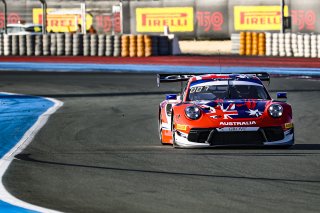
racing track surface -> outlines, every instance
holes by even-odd
[[[292,149],[212,149],[180,150],[159,144],[157,132],[157,113],[159,103],[167,92],[180,90],[177,85],[167,84],[157,89],[154,75],[122,74],[73,74],[9,73],[1,73],[0,89],[4,91],[53,97],[63,101],[64,105],[57,113],[53,115],[28,148],[11,165],[4,178],[4,183],[8,190],[20,199],[41,206],[67,212],[273,212],[317,212],[320,208],[320,146],[319,141],[320,123],[319,119],[320,89],[319,81],[298,79],[272,78],[269,90],[287,90],[289,94],[289,102],[293,105],[296,131],[296,146]]]

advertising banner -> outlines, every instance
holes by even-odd
[[[165,26],[169,26],[170,32],[190,32],[194,31],[194,12],[193,7],[164,7],[162,8],[136,8],[136,31],[141,33],[146,32],[163,32]]]
[[[26,23],[24,22],[30,21],[26,19],[28,15],[27,11],[25,10],[25,6],[26,4],[24,0],[8,1],[9,0],[6,1],[7,5],[7,24]],[[0,29],[3,28],[4,28],[5,20],[4,8],[4,4],[0,1]]]
[[[234,6],[234,29],[237,31],[255,30],[264,31],[281,30],[281,6]],[[286,5],[285,10],[285,16],[288,16],[288,8]]]
[[[315,32],[320,33],[320,1],[318,0],[310,0],[306,1],[296,0],[291,0],[291,5],[292,27],[292,31],[295,32],[301,32],[306,33]]]
[[[81,13],[79,9],[60,9],[48,8],[47,11],[47,31],[50,32],[75,32],[77,29],[77,25],[82,23],[81,18]],[[42,9],[40,8],[34,8],[33,11],[33,23],[38,24],[42,24]],[[93,23],[93,19],[91,15],[87,13],[86,16],[86,25],[87,31]]]
[[[120,33],[122,28],[124,33],[146,33],[155,35],[162,34],[164,30],[164,26],[169,26],[170,31],[182,39],[225,39],[230,38],[231,33],[238,33],[241,31],[260,31],[279,32],[281,28],[281,24],[280,7],[281,1],[277,0],[185,0],[130,1],[126,0],[118,1],[120,0],[85,0],[87,11],[87,30],[92,24],[98,33]],[[311,33],[320,33],[320,0],[285,0],[285,16],[292,16],[291,20],[292,32]],[[81,10],[79,0],[46,0],[48,7],[48,32],[72,32],[76,30],[77,23],[81,23],[81,17],[77,10]],[[42,24],[42,12],[39,1],[21,0],[11,1],[7,0],[8,8],[8,24],[21,22],[22,23],[29,23]],[[4,23],[3,4],[0,5],[0,28],[4,28]],[[115,5],[121,9],[114,11]]]
[[[227,1],[223,0],[217,0],[213,1],[196,1],[196,10],[195,15],[196,13],[196,35],[198,39],[223,39],[229,37],[228,22],[228,6]]]

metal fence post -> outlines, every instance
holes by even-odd
[[[122,0],[119,0],[120,12],[120,17],[121,31],[120,33],[123,34],[123,5]]]
[[[4,6],[4,31],[6,35],[7,33],[7,5],[6,0],[0,0],[3,2]]]
[[[81,10],[82,26],[82,33],[85,34],[86,34],[86,3],[84,2],[85,3],[81,3]]]
[[[40,0],[40,1],[42,5],[42,34],[46,34],[47,20],[47,5],[46,0]]]
[[[286,0],[280,0],[281,10],[281,32],[279,33],[284,33],[285,32],[284,19],[284,12],[285,2],[284,1]]]

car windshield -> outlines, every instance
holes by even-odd
[[[19,33],[23,32],[36,33],[41,33],[42,31],[42,27],[40,26],[30,26],[26,27],[22,26],[8,26],[7,28],[7,32],[10,33]],[[3,30],[4,32],[4,29]]]
[[[190,101],[201,100],[205,100],[228,99],[269,99],[269,97],[264,88],[262,85],[232,85],[234,84],[227,85],[229,84],[223,85],[205,85],[197,84],[199,85],[191,86],[188,93],[188,97]]]
[[[24,31],[21,27],[17,26],[8,26],[7,28],[7,32],[10,33],[18,33],[22,31]]]

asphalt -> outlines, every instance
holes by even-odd
[[[274,98],[276,91],[288,91],[288,102],[292,104],[294,112],[296,139],[296,145],[291,149],[205,149],[183,150],[160,145],[157,132],[157,112],[159,102],[164,98],[164,94],[179,91],[179,84],[164,84],[160,89],[156,87],[155,75],[139,74],[109,74],[15,73],[1,73],[0,87],[1,91],[53,97],[64,102],[64,106],[52,116],[27,149],[13,161],[4,178],[4,184],[9,191],[18,198],[33,204],[66,212],[253,212],[318,212],[320,208],[320,115],[319,111],[320,95],[320,85],[319,80],[279,78],[272,78],[269,88]]]

